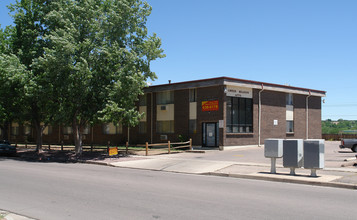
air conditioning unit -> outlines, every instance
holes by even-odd
[[[167,111],[167,106],[166,105],[162,105],[161,108],[161,110],[165,111],[166,109]]]
[[[167,140],[168,139],[167,135],[160,135],[160,140]]]

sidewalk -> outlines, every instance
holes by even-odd
[[[24,216],[19,215],[12,213],[11,213],[7,211],[0,210],[0,220],[34,220],[36,219],[26,217]]]
[[[173,157],[170,155],[161,155],[159,156],[150,156],[146,157],[140,156],[136,156],[134,160],[130,160],[108,163],[107,165],[117,167],[161,171],[182,173],[219,176],[252,179],[261,180],[282,182],[302,184],[333,187],[352,189],[357,189],[357,168],[353,167],[354,166],[339,168],[326,168],[322,170],[317,170],[317,177],[310,177],[311,170],[300,168],[296,168],[296,176],[290,175],[290,169],[279,165],[276,168],[277,174],[270,174],[270,164],[248,163],[240,163],[232,161],[219,161],[190,159]]]

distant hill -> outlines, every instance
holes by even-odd
[[[337,134],[340,132],[346,131],[357,130],[357,120],[346,120],[340,119],[336,121],[333,121],[330,119],[326,120],[323,120],[322,123],[322,134]],[[347,133],[349,132],[345,132],[343,133]]]

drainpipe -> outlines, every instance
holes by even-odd
[[[309,111],[309,107],[308,102],[309,98],[311,95],[311,90],[309,90],[309,94],[306,98],[306,139],[308,139],[309,129],[309,124],[308,126],[309,121],[309,117],[308,115]]]
[[[149,143],[153,143],[153,92],[151,92],[151,121],[150,119],[151,126],[150,124],[151,128],[151,135],[150,133],[151,138],[150,136],[151,142]]]
[[[259,105],[258,109],[259,107],[258,120],[258,145],[260,148],[261,144],[260,141],[261,143],[261,94],[264,90],[264,87],[262,83],[261,85],[261,90],[259,92]]]

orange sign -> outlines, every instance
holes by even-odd
[[[218,100],[213,100],[215,101],[202,101],[202,111],[218,111],[219,109],[219,104]]]
[[[110,147],[109,150],[109,156],[117,155],[118,154],[118,150],[117,147]]]

